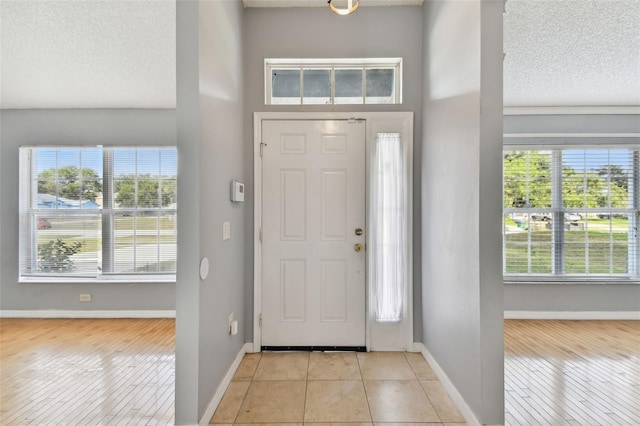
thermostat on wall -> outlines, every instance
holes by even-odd
[[[234,181],[231,182],[231,201],[236,202],[244,202],[244,191],[245,187],[243,183],[234,180]]]

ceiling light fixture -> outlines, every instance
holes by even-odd
[[[332,4],[332,0],[328,0],[328,3],[331,10],[335,13],[339,15],[344,15],[342,16],[348,15],[352,13],[357,9],[358,9],[360,0],[347,0],[347,7],[345,8],[339,8],[335,6]]]

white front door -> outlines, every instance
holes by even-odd
[[[366,256],[364,248],[366,207],[365,158],[365,125],[364,121],[331,120],[264,120],[262,126],[263,157],[262,198],[262,346],[365,346],[365,272]],[[362,249],[358,252],[356,244],[362,244]]]

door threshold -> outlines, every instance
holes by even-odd
[[[282,352],[287,351],[310,352],[366,352],[366,346],[262,346],[260,351],[267,352]]]

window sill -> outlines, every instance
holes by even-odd
[[[87,277],[63,277],[65,278],[32,276],[28,277],[20,277],[17,284],[163,284],[167,283],[172,284],[176,284],[176,279],[175,275],[152,275],[143,277],[135,276],[121,276],[95,278]]]
[[[640,285],[640,279],[635,277],[631,278],[598,278],[594,279],[574,278],[558,279],[560,278],[550,279],[531,279],[533,278],[523,279],[503,278],[503,284],[506,285],[580,285]]]

